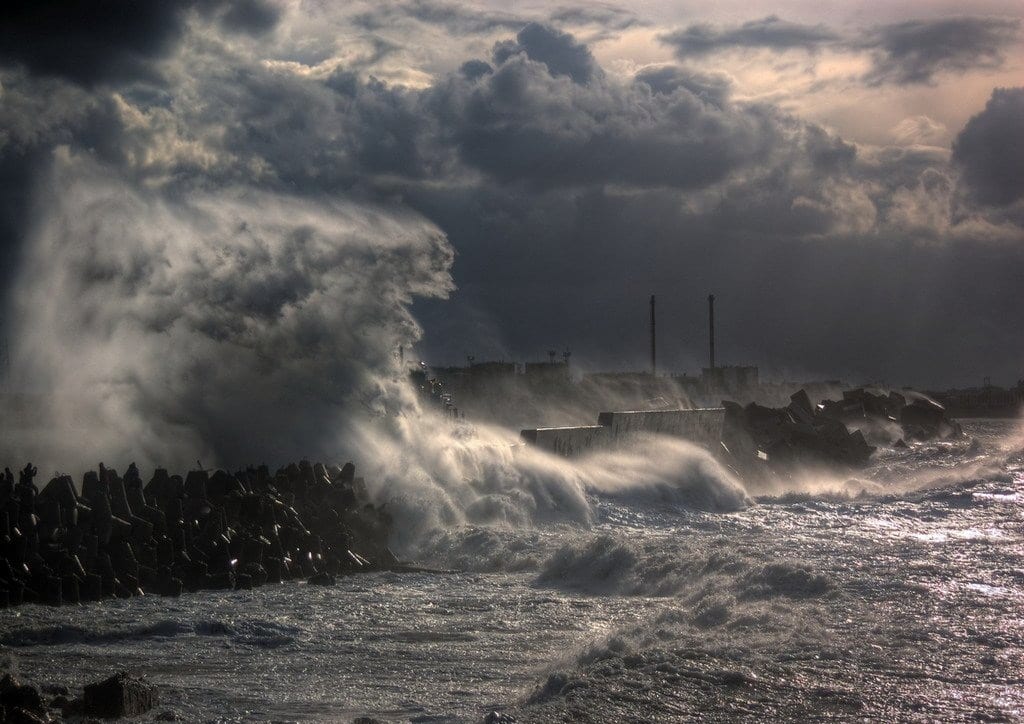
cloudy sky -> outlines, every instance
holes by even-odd
[[[768,374],[935,386],[1014,382],[1024,374],[1024,12],[1020,2],[788,2],[458,3],[441,0],[336,3],[325,0],[217,0],[88,3],[14,3],[0,32],[0,267],[5,270],[4,333],[17,339],[60,318],[73,330],[118,328],[119,312],[82,311],[72,325],[62,310],[117,280],[118,309],[163,335],[190,300],[152,282],[170,252],[156,234],[195,214],[175,237],[175,259],[190,258],[190,292],[219,313],[188,311],[193,328],[217,341],[261,333],[245,320],[278,318],[313,302],[338,269],[358,278],[362,258],[374,290],[411,309],[423,332],[415,353],[440,364],[475,358],[540,359],[547,349],[572,349],[574,362],[591,369],[644,367],[648,295],[659,295],[659,358],[667,369],[695,371],[705,361],[705,295],[717,294],[719,362],[759,364]],[[415,240],[331,259],[302,245],[267,252],[262,240],[285,222],[266,220],[269,207],[281,218],[301,217],[325,239],[338,225]],[[246,253],[202,219],[236,218],[241,210]],[[228,256],[239,262],[230,269],[260,283],[227,283],[209,270]],[[366,331],[346,335],[345,344],[361,345],[378,321],[365,314]],[[138,221],[110,230],[103,208]],[[45,316],[25,310],[34,288],[33,309],[59,298]],[[126,303],[143,289],[160,304]],[[72,272],[50,275],[48,265],[70,265]],[[389,317],[389,324],[407,330],[412,320]],[[315,336],[331,330],[319,313]],[[303,321],[296,338],[312,335]]]

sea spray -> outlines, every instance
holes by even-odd
[[[523,444],[512,431],[495,426],[454,421],[427,409],[419,413],[379,419],[361,429],[358,448],[369,462],[365,478],[378,503],[384,503],[396,520],[396,546],[411,555],[424,554],[423,543],[436,563],[438,550],[448,550],[461,567],[466,567],[469,550],[452,539],[462,534],[477,541],[481,528],[520,530],[548,526],[592,527],[597,520],[600,500],[611,500],[626,505],[665,508],[676,511],[695,510],[726,512],[743,509],[751,501],[741,483],[703,450],[684,441],[660,437],[638,440],[628,447],[567,459]],[[469,567],[489,569],[504,555],[482,550],[479,566],[470,562]],[[507,557],[510,566],[522,566],[522,556],[510,551]]]
[[[9,461],[32,459],[47,472],[56,467],[77,473],[101,460],[122,468],[132,459],[144,467],[231,466],[262,462],[273,464],[303,457],[333,460],[346,455],[347,431],[366,417],[394,413],[396,390],[404,384],[397,350],[414,344],[421,331],[408,310],[414,296],[445,296],[452,287],[449,271],[454,253],[443,234],[422,217],[400,208],[331,199],[302,199],[245,188],[149,190],[63,148],[55,153],[49,183],[38,193],[38,215],[11,300],[15,334],[12,346],[12,387],[39,395],[31,424],[17,425],[0,437],[0,456]]]

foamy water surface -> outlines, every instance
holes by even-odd
[[[755,503],[732,513],[689,509],[678,497],[589,493],[596,523],[554,522],[539,526],[459,525],[420,534],[406,550],[428,564],[455,571],[449,574],[379,574],[345,579],[333,588],[288,584],[244,592],[204,592],[167,600],[156,596],[59,609],[31,606],[0,612],[0,646],[9,666],[36,683],[84,684],[120,669],[146,674],[160,686],[163,701],[153,715],[170,712],[187,721],[313,720],[346,722],[358,714],[399,721],[478,721],[495,709],[523,721],[826,718],[1015,720],[1024,717],[1024,447],[1009,421],[968,421],[963,442],[917,445],[906,451],[886,452],[854,481],[822,481],[766,497],[748,489]]]

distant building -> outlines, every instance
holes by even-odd
[[[718,366],[711,368],[703,368],[701,375],[701,384],[707,390],[734,392],[756,388],[759,384],[759,371],[757,366],[745,365],[737,365],[735,366]]]
[[[563,388],[569,385],[571,381],[571,374],[568,361],[552,361],[545,362],[527,362],[524,369],[525,381],[532,389],[540,389]]]
[[[1016,386],[1008,389],[987,384],[980,387],[939,391],[930,391],[926,393],[945,407],[954,416],[1013,417],[1024,413],[1024,380],[1019,380]]]
[[[596,372],[584,374],[581,382],[585,385],[591,385],[600,386],[606,389],[616,391],[649,387],[658,381],[657,377],[648,372]]]

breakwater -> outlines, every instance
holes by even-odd
[[[30,602],[56,605],[146,594],[177,595],[186,590],[246,588],[298,578],[321,584],[333,582],[335,576],[390,567],[398,563],[387,547],[391,521],[386,511],[371,502],[352,462],[336,468],[304,461],[270,472],[266,465],[237,472],[194,470],[183,477],[158,468],[146,484],[133,463],[122,476],[103,465],[85,474],[79,489],[68,475],[57,476],[39,490],[35,482],[37,471],[30,463],[15,476],[8,468],[0,476],[0,608]]]
[[[714,450],[720,442],[725,414],[724,408],[701,408],[683,410],[633,411],[601,412],[598,417],[598,425],[588,426],[541,428],[530,428],[521,430],[521,438],[527,443],[561,456],[572,457],[591,451],[611,448],[627,444],[642,436],[651,435],[663,435],[685,439]]]

